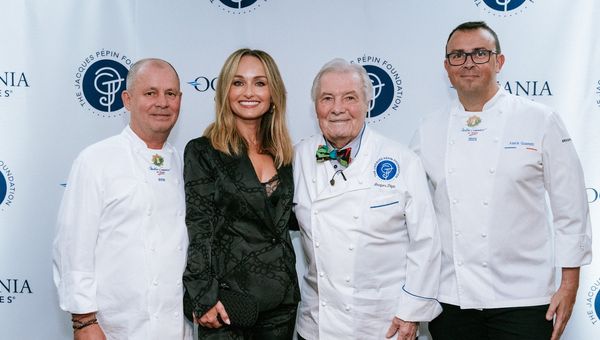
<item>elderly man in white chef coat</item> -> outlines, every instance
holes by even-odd
[[[418,130],[413,142],[414,150],[420,155],[431,183],[442,243],[442,269],[439,298],[445,311],[428,326],[435,340],[502,339],[558,339],[566,326],[575,301],[579,278],[579,267],[591,262],[591,230],[583,174],[574,146],[558,114],[548,107],[524,98],[512,95],[499,88],[496,77],[505,62],[496,33],[483,22],[468,22],[458,26],[448,37],[444,65],[458,98],[451,106],[426,118]],[[554,288],[556,267],[563,271],[559,289]],[[552,222],[548,223],[548,210],[553,214]]]
[[[299,337],[309,340],[360,339],[415,339],[418,322],[431,320],[442,311],[436,299],[440,269],[440,243],[433,209],[423,168],[417,155],[398,143],[382,136],[364,123],[373,91],[369,77],[362,66],[339,59],[334,59],[323,66],[313,82],[312,94],[319,124],[322,133],[301,141],[295,148],[294,173],[295,189],[294,202],[296,215],[299,223],[303,249],[307,260],[307,271],[303,278],[297,328]]]
[[[93,339],[144,340],[191,339],[190,327],[184,319],[182,301],[183,292],[182,281],[188,241],[184,216],[185,206],[180,155],[166,140],[179,115],[181,97],[179,76],[170,64],[160,59],[144,59],[132,65],[126,80],[126,88],[121,97],[131,115],[129,125],[118,135],[106,139],[83,150],[73,164],[58,216],[58,230],[54,245],[54,279],[59,292],[60,307],[71,314],[75,340]]]

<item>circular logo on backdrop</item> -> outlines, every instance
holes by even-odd
[[[397,161],[391,158],[386,157],[378,160],[375,165],[375,175],[380,179],[385,181],[389,181],[397,177],[399,173],[399,167]]]
[[[485,5],[484,9],[489,13],[496,16],[506,17],[521,13],[528,7],[528,5],[533,3],[533,0],[474,0],[475,6]]]
[[[0,159],[0,210],[4,210],[6,207],[10,207],[13,203],[15,196],[15,185],[14,176],[11,170],[8,166],[4,161]]]
[[[369,108],[367,114],[367,120],[369,123],[381,121],[389,116],[393,111],[397,111],[402,101],[403,90],[402,81],[397,69],[391,61],[378,57],[365,55],[349,62],[360,64],[365,68],[373,86],[373,98],[369,104]]]
[[[128,68],[132,62],[128,57],[118,52],[102,50],[89,55],[80,63],[75,76],[76,100],[83,107],[101,117],[118,117],[125,111],[121,96],[122,92],[125,90]]]
[[[600,289],[600,278],[597,278],[596,281],[592,282],[588,290],[587,295],[585,298],[585,303],[587,308],[586,317],[593,325],[598,324],[600,327],[600,294],[597,293]]]
[[[221,9],[229,13],[236,14],[244,14],[249,13],[255,10],[268,1],[266,0],[210,0],[210,2],[217,5]]]

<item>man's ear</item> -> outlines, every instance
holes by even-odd
[[[123,103],[127,110],[128,111],[130,112],[129,108],[131,99],[131,97],[128,92],[127,90],[124,90],[121,95],[121,96]]]

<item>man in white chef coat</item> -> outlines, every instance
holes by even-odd
[[[373,92],[371,82],[364,68],[341,59],[334,59],[323,66],[313,82],[312,95],[321,133],[299,142],[295,149],[294,172],[295,189],[294,206],[300,228],[302,247],[307,259],[307,270],[303,278],[297,326],[299,337],[309,340],[364,339],[415,339],[418,322],[431,320],[442,311],[436,299],[440,266],[440,243],[432,204],[423,168],[417,155],[404,146],[381,135],[365,124],[365,118]]]
[[[90,146],[82,151],[73,164],[58,216],[58,229],[54,244],[54,278],[58,291],[61,309],[71,312],[75,339],[144,339],[191,339],[190,328],[182,314],[182,274],[184,270],[188,240],[184,216],[185,206],[180,155],[166,140],[179,115],[181,97],[179,77],[171,64],[159,59],[143,59],[132,65],[126,80],[126,90],[122,94],[123,101],[130,114],[130,123],[121,133]]]
[[[443,313],[428,325],[435,340],[502,339],[559,339],[568,321],[575,301],[579,278],[579,267],[591,262],[591,230],[583,174],[574,146],[558,114],[550,108],[527,99],[509,94],[498,86],[496,77],[505,62],[496,33],[483,22],[468,22],[458,26],[449,36],[446,47],[445,70],[459,98],[450,106],[425,118],[413,140],[412,147],[420,155],[431,185],[442,243],[442,272],[438,298],[443,306]],[[563,270],[559,289],[555,285],[556,268]],[[552,211],[552,221],[548,217],[548,211]]]

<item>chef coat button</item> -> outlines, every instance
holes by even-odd
[[[489,171],[490,174],[494,174],[495,172],[495,168],[490,168]]]
[[[146,212],[147,215],[150,216],[152,215],[152,210],[150,209],[149,208]]]
[[[158,286],[158,281],[156,280],[154,280],[153,283],[154,286]]]
[[[154,319],[158,319],[159,317],[157,313],[155,314],[154,315]]]
[[[456,237],[460,236],[460,232],[459,231],[455,231],[455,235]]]
[[[350,311],[351,309],[351,307],[347,305],[345,307],[345,311]]]
[[[457,262],[458,266],[462,266],[463,264],[463,262],[461,261],[459,261]]]
[[[488,263],[487,265],[487,262],[482,262],[482,266],[485,267],[487,267]]]
[[[457,199],[453,199],[452,202],[452,204],[457,204],[458,202],[458,200]]]
[[[345,279],[346,282],[350,282],[350,276],[346,276]]]
[[[319,274],[320,277],[324,277],[324,272],[321,271]]]
[[[359,217],[358,215],[353,215],[353,217],[356,221]]]
[[[354,250],[354,245],[352,244],[350,244],[348,248],[350,251]]]
[[[327,304],[325,301],[322,301],[321,304],[324,308]]]
[[[482,233],[481,236],[482,238],[486,238],[487,236],[487,234],[486,233]]]
[[[484,201],[482,202],[484,206],[488,206],[489,202],[488,204],[488,201]]]
[[[177,318],[179,317],[179,312],[174,312],[173,315],[176,319]]]
[[[176,284],[179,288],[180,287],[182,286],[182,282],[181,281],[177,281]]]
[[[495,144],[496,143],[499,142],[499,138],[497,137],[496,136],[493,140]]]
[[[316,183],[316,179],[314,178],[313,177],[311,181],[314,183]]]
[[[316,210],[312,213],[315,215],[318,215],[318,210]]]
[[[452,174],[454,171],[453,167],[452,169],[451,167],[448,171],[448,173]]]
[[[503,113],[503,110],[500,110],[498,111],[500,115],[501,114]]]
[[[157,249],[153,246],[149,249],[153,252],[157,251],[155,250]]]
[[[315,247],[318,248],[319,248],[320,244],[318,241],[316,242],[315,243]]]
[[[177,247],[177,250],[182,251],[183,249],[183,248],[181,245]]]

